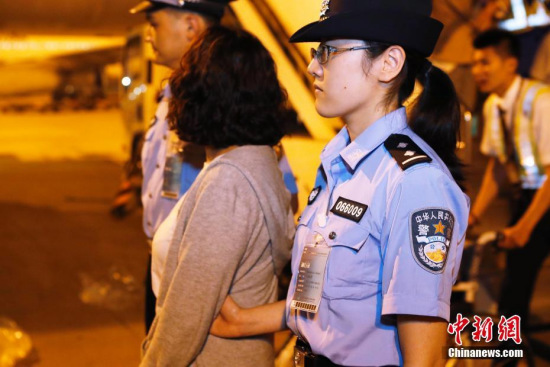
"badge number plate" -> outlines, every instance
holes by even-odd
[[[368,208],[368,206],[364,204],[348,199],[341,197],[340,196],[330,211],[336,215],[353,221],[357,223],[361,220]]]
[[[295,292],[291,304],[291,308],[312,313],[317,313],[321,299],[326,267],[330,251],[330,247],[320,246],[306,246],[303,251],[300,263]]]

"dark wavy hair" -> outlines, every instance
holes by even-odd
[[[286,132],[288,127],[297,121],[296,113],[287,107],[287,95],[279,83],[274,62],[269,53],[257,38],[244,30],[234,30],[220,26],[214,26],[205,31],[192,45],[188,52],[183,56],[180,69],[174,71],[169,81],[172,93],[170,101],[168,117],[171,128],[175,129],[181,140],[214,147],[219,149],[234,145],[276,145]]]
[[[464,191],[464,180],[463,165],[456,153],[456,148],[459,137],[461,119],[460,106],[454,86],[448,75],[438,68],[432,65],[428,60],[414,52],[405,50],[406,56],[405,63],[394,84],[389,90],[386,98],[389,103],[396,95],[400,106],[410,97],[413,92],[416,80],[423,86],[422,92],[415,100],[411,110],[408,123],[411,129],[425,141],[439,156],[446,165],[458,185]],[[365,42],[370,47],[366,51],[369,57],[373,59],[379,56],[392,45],[378,42]]]

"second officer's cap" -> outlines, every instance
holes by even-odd
[[[140,3],[129,11],[133,14],[144,12],[151,12],[165,7],[169,7],[196,12],[219,19],[223,16],[226,5],[232,0],[147,0]]]

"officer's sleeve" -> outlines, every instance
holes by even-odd
[[[206,158],[205,153],[204,146],[199,145],[194,143],[186,142],[183,148],[183,155],[181,175],[180,196],[186,193],[191,186],[202,169]]]
[[[195,360],[207,339],[212,321],[218,313],[230,289],[232,281],[255,228],[261,227],[263,218],[258,200],[248,182],[236,168],[225,164],[211,169],[201,182],[195,206],[190,216],[182,238],[174,275],[170,283],[162,282],[159,301],[163,301],[160,311],[144,344],[144,353],[141,366],[188,366]],[[170,255],[177,255],[171,251]]]
[[[287,158],[286,154],[284,154],[279,161],[278,165],[283,175],[283,179],[286,187],[291,194],[298,194],[298,188],[296,184],[296,180]]]
[[[458,273],[468,212],[468,200],[462,192],[447,175],[435,168],[426,165],[406,171],[387,204],[387,215],[382,233],[384,237],[381,242],[383,261],[382,286],[383,290],[382,303],[382,315],[396,315],[401,314],[431,316],[449,320],[451,289]]]

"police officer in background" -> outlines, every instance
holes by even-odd
[[[175,133],[169,130],[166,118],[168,110],[168,102],[171,95],[168,84],[163,90],[155,116],[145,136],[141,157],[143,174],[142,192],[143,214],[143,225],[145,233],[150,241],[161,223],[168,215],[182,194],[186,192],[202,168],[205,158],[204,149],[196,145],[179,141]],[[150,26],[146,40],[153,47],[155,58],[154,62],[172,69],[179,67],[180,60],[191,44],[207,27],[219,23],[230,0],[196,0],[192,1],[172,0],[150,0],[142,2],[130,10],[132,14],[145,13]],[[155,315],[155,306],[156,300],[151,287],[151,260],[149,257],[146,281],[146,302],[145,313],[146,331],[148,331]]]
[[[474,59],[473,74],[480,91],[490,94],[483,107],[484,129],[481,145],[481,152],[490,157],[481,186],[469,217],[470,226],[477,223],[506,180],[515,188],[510,196],[512,219],[510,226],[503,231],[504,239],[499,245],[510,250],[507,254],[507,266],[499,306],[500,312],[507,317],[519,314],[524,325],[528,323],[529,306],[537,276],[550,248],[550,183],[547,179],[550,169],[550,92],[549,86],[536,81],[523,78],[517,74],[520,52],[519,42],[512,33],[501,30],[489,30],[479,35],[474,41]]]

